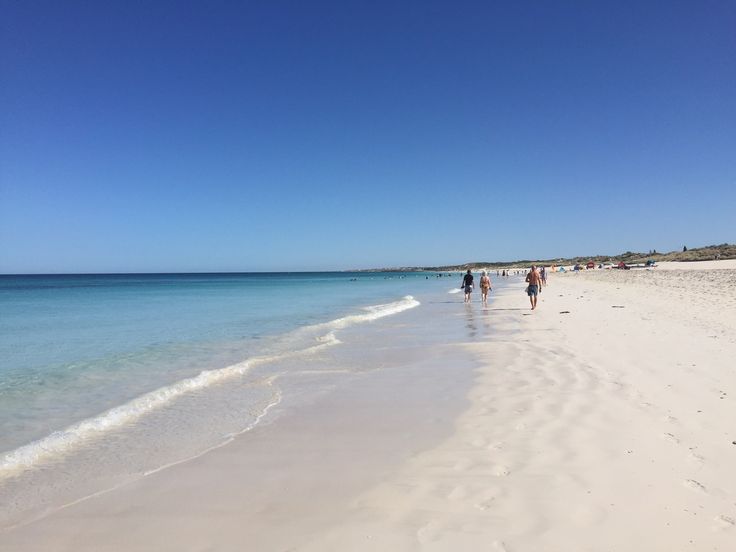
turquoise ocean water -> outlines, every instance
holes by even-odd
[[[266,420],[270,409],[288,397],[303,395],[301,375],[368,369],[371,360],[352,361],[361,354],[337,358],[332,352],[350,346],[350,337],[377,322],[397,318],[419,306],[423,300],[444,300],[460,280],[421,273],[343,273],[0,276],[0,496],[8,506],[0,517],[5,526],[124,482],[133,477],[194,456]]]

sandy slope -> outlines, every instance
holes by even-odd
[[[516,292],[496,299],[500,330],[521,327],[522,335],[504,334],[473,350],[487,360],[471,395],[472,407],[459,418],[454,436],[437,448],[417,455],[389,480],[356,498],[345,520],[301,550],[404,550],[613,551],[736,550],[736,313],[732,292],[736,270],[709,271],[689,270],[612,272],[556,275],[545,290],[539,309],[528,316],[512,309],[524,303],[521,281]]]

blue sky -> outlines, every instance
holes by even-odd
[[[591,2],[383,2],[379,1],[291,2],[43,2],[0,1],[0,272],[65,272],[321,270],[508,260],[656,249],[662,251],[736,240],[736,5],[733,1]]]

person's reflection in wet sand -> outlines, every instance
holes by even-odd
[[[466,328],[468,329],[470,338],[474,339],[477,337],[478,331],[477,325],[475,320],[474,311],[472,304],[468,303],[465,304],[466,310]]]

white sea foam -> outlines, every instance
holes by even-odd
[[[463,290],[460,288],[453,288],[448,291],[449,294],[454,294],[461,293]]]
[[[336,330],[399,313],[421,304],[410,296],[406,296],[402,300],[392,303],[367,307],[364,313],[347,316],[303,329],[312,331],[329,330],[327,334],[317,337],[317,345],[272,356],[255,357],[220,369],[202,371],[196,376],[182,380],[147,393],[93,417],[81,421],[59,431],[8,452],[0,457],[0,480],[17,474],[44,461],[66,453],[88,440],[133,423],[148,413],[168,405],[183,395],[207,388],[245,374],[257,365],[300,355],[309,354],[340,343],[334,334]]]
[[[361,314],[349,315],[326,323],[313,326],[313,328],[321,328],[342,329],[353,325],[376,320],[388,316],[396,314],[420,305],[419,301],[410,296],[405,296],[402,300],[387,304],[365,307],[365,312]]]
[[[194,377],[181,380],[169,386],[165,386],[140,396],[128,402],[113,408],[94,417],[83,420],[64,429],[53,433],[41,439],[20,447],[4,455],[0,464],[0,476],[11,475],[24,468],[32,466],[47,458],[71,449],[86,439],[103,434],[108,431],[119,428],[135,421],[147,413],[167,405],[181,395],[215,384],[233,376],[243,374],[251,367],[252,361],[247,361],[217,370],[207,370]]]

